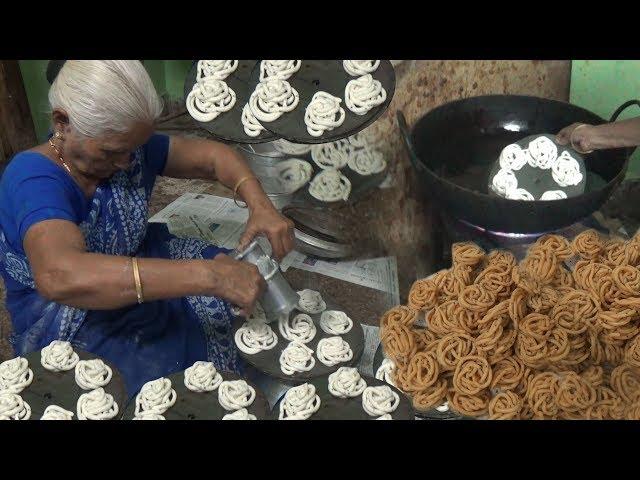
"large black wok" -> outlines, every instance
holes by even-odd
[[[529,135],[554,133],[575,122],[594,124],[606,123],[604,119],[586,110],[568,103],[527,96],[493,95],[469,98],[445,104],[434,109],[418,120],[410,133],[402,111],[397,112],[398,121],[413,165],[423,184],[425,193],[442,208],[455,217],[492,231],[510,233],[538,233],[556,230],[570,225],[599,209],[624,177],[629,157],[635,150],[628,148],[594,152],[584,157],[588,173],[585,194],[563,200],[533,202],[509,200],[488,193],[488,178],[491,167],[504,147]],[[622,105],[611,117],[613,122],[627,106],[640,103],[633,100]]]

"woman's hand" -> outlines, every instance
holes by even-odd
[[[218,254],[213,261],[207,261],[211,277],[212,290],[211,295],[221,298],[240,308],[240,315],[247,317],[254,311],[256,303],[267,288],[266,282],[255,265],[243,261],[239,261],[222,254]]]
[[[269,205],[262,206],[252,209],[249,218],[245,231],[241,238],[237,250],[244,250],[257,234],[263,234],[268,238],[273,250],[273,255],[277,261],[281,261],[294,247],[294,223],[280,214],[270,202]]]
[[[567,127],[566,127],[559,132],[556,137],[557,142],[562,145],[568,145],[575,149],[580,153],[587,152],[594,149],[592,139],[594,135],[594,126],[580,123],[575,123]]]

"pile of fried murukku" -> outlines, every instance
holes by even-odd
[[[558,235],[546,235],[539,238],[520,263],[509,251],[497,250],[487,253],[469,241],[452,246],[452,267],[413,284],[406,305],[397,306],[384,314],[380,321],[380,335],[385,354],[395,365],[391,378],[395,385],[411,397],[416,411],[428,411],[447,402],[450,409],[462,415],[495,419],[640,419],[640,233],[628,241],[604,238],[593,229],[579,234],[572,242]],[[419,316],[424,316],[426,328],[419,326]]]

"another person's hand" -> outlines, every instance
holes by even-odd
[[[562,145],[568,145],[575,149],[580,153],[584,153],[593,150],[593,145],[591,139],[594,134],[594,126],[581,123],[575,123],[567,127],[566,127],[559,132],[556,137],[557,142]]]
[[[218,254],[213,261],[208,261],[208,266],[212,276],[211,283],[214,287],[212,289],[212,295],[223,299],[240,308],[240,315],[247,317],[254,311],[256,303],[260,298],[268,286],[256,266],[247,262],[236,260],[224,254]]]
[[[268,239],[272,247],[273,255],[278,262],[294,249],[294,223],[281,214],[271,205],[257,208],[252,211],[249,217],[245,231],[241,238],[237,249],[241,250],[245,249],[257,234],[264,234]]]

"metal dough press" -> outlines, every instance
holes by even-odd
[[[279,263],[264,252],[257,239],[254,239],[246,249],[240,252],[234,250],[230,255],[235,259],[245,261],[256,266],[267,283],[267,288],[260,300],[260,303],[264,310],[268,323],[275,321],[281,316],[287,315],[297,306],[299,299],[299,295],[295,292],[281,273]]]

